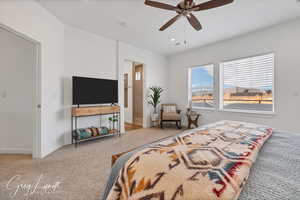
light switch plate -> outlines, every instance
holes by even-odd
[[[1,97],[4,98],[8,97],[7,96],[7,92],[6,91],[2,91],[1,93]]]

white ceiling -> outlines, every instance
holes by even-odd
[[[148,7],[144,5],[144,0],[38,0],[42,5],[65,23],[72,25],[90,32],[114,39],[122,41],[163,54],[168,55],[183,51],[187,49],[209,44],[239,35],[277,24],[300,17],[300,4],[295,0],[237,0],[232,4],[219,8],[195,13],[203,26],[203,30],[198,32],[191,28],[186,19],[182,18],[170,28],[163,32],[157,30],[172,17],[175,16],[175,12]],[[158,1],[175,5],[180,1],[178,0],[158,0]],[[177,47],[174,42],[170,42],[171,38],[174,38],[182,44]],[[198,3],[208,1],[206,0],[194,0]],[[187,38],[187,45],[183,45],[184,38]]]

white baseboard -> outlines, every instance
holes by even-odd
[[[0,148],[0,154],[32,154],[32,149],[20,148]]]

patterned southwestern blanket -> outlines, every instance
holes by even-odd
[[[260,149],[264,143],[272,134],[272,129],[264,126],[241,122],[223,121],[211,125],[204,129],[182,134],[155,144],[154,146],[147,147],[137,152],[128,160],[120,171],[118,177],[108,195],[107,200],[178,200],[183,199],[194,200],[234,200],[238,199],[240,193],[249,175],[250,169],[255,160]]]

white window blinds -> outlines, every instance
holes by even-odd
[[[222,63],[223,69],[223,78],[225,86],[231,86],[247,88],[261,88],[268,87],[272,86],[273,78],[273,73],[274,53],[265,55],[254,57],[227,62]]]
[[[274,54],[267,54],[264,55],[240,59],[232,61],[221,63],[221,74],[222,80],[220,86],[222,88],[223,94],[220,94],[221,100],[220,107],[221,109],[238,110],[249,111],[249,110],[253,111],[274,112],[273,91],[273,78],[274,58]]]

